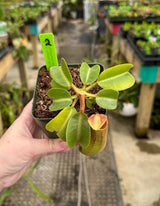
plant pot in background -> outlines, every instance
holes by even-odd
[[[135,107],[133,103],[123,103],[123,108],[119,111],[120,115],[128,117],[133,116],[137,114],[138,108]]]
[[[37,123],[42,129],[44,132],[48,137],[53,139],[58,138],[58,137],[55,132],[51,132],[47,131],[45,127],[46,127],[46,125],[50,120],[54,118],[55,117],[37,117],[35,113],[37,97],[37,90],[39,86],[38,85],[40,78],[43,78],[43,76],[40,76],[40,74],[41,70],[45,68],[45,71],[47,71],[46,68],[46,66],[42,66],[42,68],[41,66],[38,72],[37,81],[36,79],[36,84],[33,97],[32,114],[32,115]],[[102,65],[97,63],[89,63],[91,64],[87,64],[92,67],[93,66],[98,64],[100,67],[100,71],[101,73],[104,69]],[[68,67],[79,68],[81,64],[69,64]],[[48,80],[48,85],[50,85],[50,81]],[[47,78],[49,79],[49,75],[48,78],[46,75],[46,79]],[[59,113],[57,110],[57,114],[55,116]],[[49,87],[48,88],[49,90]]]

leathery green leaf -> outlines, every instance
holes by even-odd
[[[68,122],[73,115],[77,113],[76,109],[72,107],[66,107],[66,108],[62,110],[59,114],[46,125],[46,129],[51,132],[58,132],[57,134],[62,140],[66,141],[66,130]]]
[[[84,85],[88,85],[93,83],[98,77],[100,70],[100,66],[98,65],[94,65],[93,67],[89,67],[89,65],[88,64],[84,62],[84,64],[83,62],[80,68],[80,75],[81,81],[82,81]]]
[[[52,111],[54,111],[62,109],[70,105],[71,105],[72,101],[71,95],[70,94],[67,90],[58,88],[53,88],[47,91],[47,95],[53,100],[53,102],[50,106],[49,109]]]
[[[66,137],[67,143],[69,148],[73,148],[77,143],[83,148],[87,147],[89,145],[91,136],[91,130],[90,126],[88,122],[88,118],[86,114],[79,112],[72,116],[72,117],[69,121],[67,127],[66,133]]]
[[[89,109],[93,109],[93,103],[95,103],[95,99],[93,98],[87,98],[86,101],[86,105]]]
[[[50,85],[51,83],[51,87],[54,88],[59,88],[68,89],[66,88],[65,87],[58,84],[52,79]]]
[[[118,91],[110,89],[104,89],[100,91],[99,91],[96,96],[96,103],[101,107],[105,109],[107,109],[111,110],[116,108],[117,106],[117,100],[119,93]]]
[[[71,83],[73,82],[71,82],[69,77],[68,79],[68,71],[67,73],[63,67],[63,70],[61,66],[56,67],[58,66],[54,67],[51,67],[49,71],[50,71],[50,74],[52,78],[55,82],[63,87],[65,87],[67,90],[71,88]]]
[[[99,86],[103,88],[109,88],[114,89],[120,91],[132,87],[135,82],[135,80],[133,76],[128,72],[133,66],[132,64],[121,64],[107,69],[101,73],[97,81]]]
[[[72,81],[72,76],[71,75],[67,64],[64,58],[62,58],[61,61],[61,68],[65,76],[70,84],[72,84],[73,80]]]

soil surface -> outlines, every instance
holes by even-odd
[[[50,84],[52,79],[49,73],[46,69],[45,66],[44,69],[43,67],[39,73],[39,76],[37,88],[37,96],[35,108],[35,116],[38,118],[53,118],[62,110],[56,111],[51,111],[50,112],[49,107],[52,103],[52,100],[47,96],[47,92],[51,87],[51,85]],[[72,76],[74,85],[75,85],[79,88],[82,88],[83,85],[80,79],[79,72],[79,68],[71,67],[69,68]],[[85,109],[85,113],[89,116],[93,114],[98,113],[105,114],[106,110],[101,108],[96,104],[93,104],[93,108],[92,110],[86,107]],[[95,94],[100,90],[100,87],[98,85],[91,90],[88,92]],[[79,102],[77,102],[77,103],[75,106],[76,110],[79,111]],[[75,94],[73,90],[72,89],[69,91],[71,95],[73,95]]]

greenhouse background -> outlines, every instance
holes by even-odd
[[[59,153],[43,157],[34,162],[27,171],[15,185],[0,191],[0,206],[29,206],[33,205],[60,206],[160,206],[160,98],[160,0],[44,0],[10,0],[6,1],[0,0],[0,135],[3,139],[4,133],[19,116],[25,106],[33,97],[39,69],[47,64],[39,34],[53,33],[58,64],[63,57],[68,64],[79,64],[83,62],[103,65],[105,69],[111,68],[117,65],[129,63],[133,65],[130,72],[135,79],[135,85],[123,91],[119,91],[119,95],[116,108],[105,112],[108,118],[109,125],[106,145],[103,151],[91,157],[81,154],[77,146],[65,154]],[[49,40],[46,44],[52,45]]]

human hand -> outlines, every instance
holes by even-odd
[[[0,191],[5,188],[10,186],[17,182],[33,162],[37,159],[46,155],[61,152],[65,152],[69,151],[67,144],[63,141],[59,139],[49,139],[43,132],[35,122],[31,114],[32,101],[30,101],[21,114],[14,122],[6,132],[0,139],[0,166],[1,164],[0,173]]]

